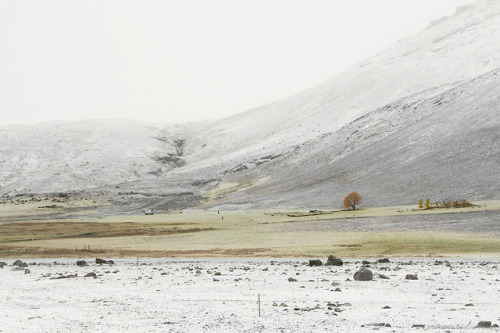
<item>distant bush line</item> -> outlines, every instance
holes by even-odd
[[[430,203],[430,199],[426,199],[424,203],[423,199],[419,200],[419,208],[421,209],[426,208],[424,209],[439,208],[461,208],[470,207],[475,206],[467,200],[466,199],[462,200],[446,201]]]

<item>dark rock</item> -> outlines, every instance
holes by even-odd
[[[414,324],[413,323],[412,328],[425,328],[425,325],[421,324]]]
[[[28,266],[27,263],[20,260],[16,260],[13,264],[13,266],[23,267],[27,267]]]
[[[87,273],[84,277],[90,277],[97,278],[97,276],[95,272],[89,272],[91,273]]]
[[[314,266],[322,266],[323,264],[321,260],[317,259],[312,259],[314,260],[309,260],[309,266],[313,267]]]
[[[354,280],[359,281],[369,281],[373,279],[373,274],[371,270],[364,268],[362,268],[356,272],[353,277],[354,277]]]
[[[477,325],[476,327],[481,328],[491,328],[492,324],[491,321],[480,321]]]
[[[77,266],[82,267],[86,266],[88,265],[86,261],[84,260],[78,260],[76,263]]]
[[[405,278],[407,280],[418,280],[418,277],[415,275],[411,274],[407,274]]]
[[[100,258],[96,258],[95,260],[96,264],[114,264],[114,261],[112,260],[105,260]]]
[[[291,277],[287,280],[290,282],[297,282],[297,280]]]
[[[70,274],[68,275],[62,275],[55,277],[49,278],[52,279],[60,279],[75,278],[77,277],[77,274]]]
[[[362,265],[369,265],[372,263],[368,262],[370,261],[364,260],[362,261]]]
[[[389,306],[384,306],[383,309],[391,309],[391,307]]]
[[[371,327],[369,326],[380,327],[391,327],[391,325],[387,323],[369,323],[371,324],[361,325],[362,327],[366,326]]]
[[[27,267],[24,271],[25,274],[30,274],[31,273],[30,269],[27,269]]]
[[[8,264],[5,262],[0,262],[0,268],[4,269],[2,268]]]
[[[330,255],[328,258],[326,263],[325,266],[342,266],[343,264],[343,260],[337,257]]]
[[[390,263],[390,260],[388,258],[385,258],[377,260],[377,263]]]

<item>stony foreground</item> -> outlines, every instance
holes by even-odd
[[[392,259],[388,262],[373,260],[363,263],[373,274],[372,281],[356,281],[353,276],[364,265],[361,260],[345,260],[342,266],[309,266],[309,261],[304,259],[243,259],[235,258],[185,259],[115,259],[97,264],[95,258],[86,258],[85,262],[67,259],[24,260],[25,264],[8,260],[0,271],[0,332],[249,332],[358,332],[378,330],[384,332],[426,331],[435,332],[462,332],[476,329],[477,325],[491,326],[488,331],[499,331],[500,315],[500,294],[499,259]],[[260,296],[260,317],[258,300]]]

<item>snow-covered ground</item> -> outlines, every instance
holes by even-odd
[[[87,258],[88,267],[77,267],[75,259],[46,259],[26,260],[30,274],[25,274],[23,270],[13,271],[12,260],[2,260],[8,263],[0,272],[0,332],[259,332],[358,332],[378,330],[385,332],[425,331],[436,332],[460,332],[473,330],[480,320],[500,324],[500,285],[498,273],[500,259],[434,259],[409,258],[391,259],[391,263],[376,263],[372,260],[369,268],[375,275],[374,280],[365,282],[355,281],[352,276],[361,266],[361,260],[349,259],[341,266],[308,267],[306,259],[240,258],[167,259],[116,259],[114,265],[96,265],[94,259]],[[418,280],[406,280],[406,274],[418,275]],[[83,276],[95,271],[97,278]],[[76,275],[76,277],[56,279],[61,276]],[[379,274],[385,274],[389,279],[382,279]],[[423,329],[413,325],[426,325]],[[290,283],[290,277],[298,281]],[[258,300],[260,294],[260,317]]]

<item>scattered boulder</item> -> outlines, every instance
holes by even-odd
[[[309,260],[309,265],[310,267],[317,266],[322,266],[323,264],[321,260],[317,259],[311,259],[313,260]]]
[[[13,266],[22,267],[27,267],[28,265],[27,263],[20,260],[16,260],[13,264]]]
[[[356,272],[353,277],[354,277],[354,280],[359,281],[369,281],[373,279],[373,275],[372,271],[366,268],[362,268]]]
[[[381,279],[385,279],[386,280],[391,279],[389,277],[383,274],[378,274],[378,277]]]
[[[2,268],[8,264],[5,262],[0,262],[0,268],[4,269]]]
[[[99,258],[96,258],[95,260],[96,264],[114,264],[114,261],[112,260],[107,260]]]
[[[87,274],[83,276],[86,277],[90,277],[97,278],[97,276],[95,272],[89,272],[91,273],[87,273]]]
[[[425,325],[421,324],[414,324],[413,323],[412,328],[425,328]]]
[[[12,271],[23,271],[26,269],[23,267],[16,267],[12,268]]]
[[[405,278],[407,280],[418,280],[418,277],[416,275],[412,274],[407,274]]]
[[[325,266],[342,266],[343,264],[343,260],[337,257],[330,255],[328,258],[326,263]]]
[[[81,267],[88,266],[87,262],[84,260],[78,260],[76,263],[77,266]]]
[[[364,260],[362,261],[362,265],[369,265],[372,263],[368,262],[370,261]]]
[[[31,273],[30,269],[27,269],[27,267],[24,271],[25,274],[30,274]]]
[[[297,282],[297,279],[295,279],[291,277],[287,280],[290,282]]]
[[[390,260],[387,258],[384,258],[377,260],[377,263],[390,263]]]
[[[481,328],[491,328],[492,326],[492,325],[491,321],[479,321],[479,322],[476,327]]]

